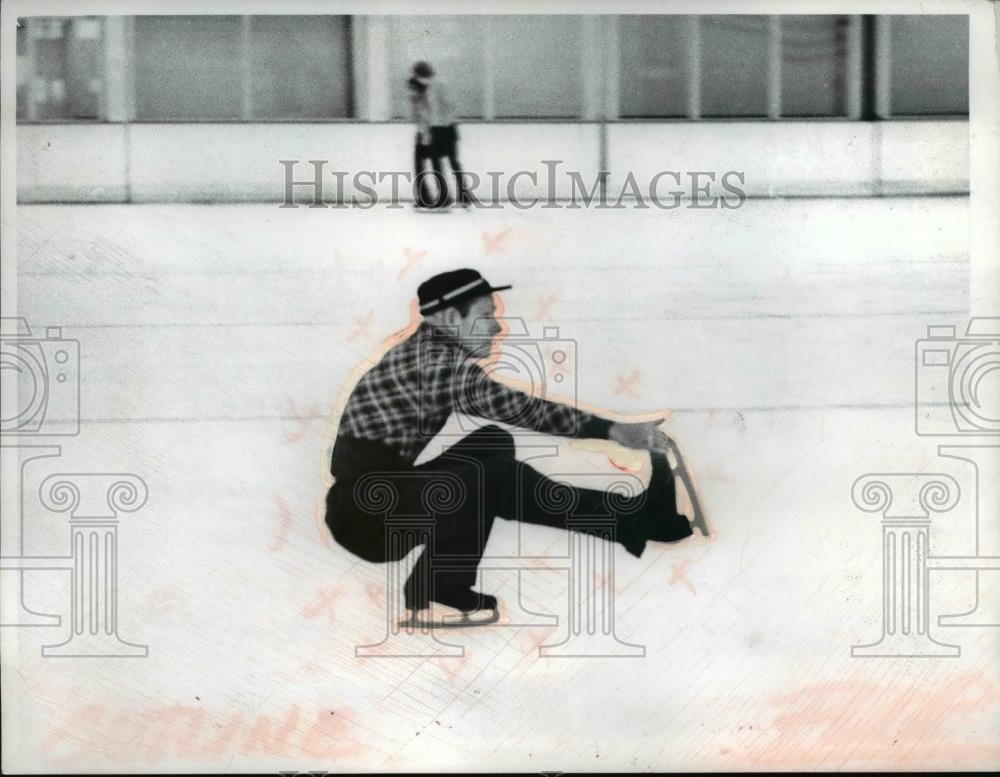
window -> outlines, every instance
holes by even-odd
[[[349,16],[179,16],[168,17],[136,16],[136,119],[148,121],[169,120],[198,120],[339,118],[351,115]]]
[[[250,75],[252,82],[250,118],[261,119],[316,118],[344,118],[352,115],[352,102],[350,68],[350,16],[254,16],[249,19],[250,57]]]
[[[488,113],[501,118],[577,117],[582,114],[582,24],[580,16],[398,16],[390,17],[390,88],[393,118],[410,118],[410,107],[405,85],[414,63],[421,60],[431,63],[440,79],[446,84],[459,118],[487,117]]]
[[[784,116],[846,116],[848,16],[788,15],[779,17],[734,15],[684,16],[643,15],[620,18],[620,115],[624,117],[764,117],[779,106],[770,88],[780,86],[780,114]],[[780,61],[771,57],[780,51]]]
[[[242,20],[240,16],[138,16],[136,20],[135,60],[136,74],[136,119],[147,121],[182,119],[238,119],[242,117],[243,71],[241,66]]]
[[[892,115],[927,115],[968,114],[969,41],[968,16],[940,15],[895,15],[888,18],[890,26],[890,109]]]
[[[620,22],[620,115],[624,117],[682,117],[688,115],[692,84],[691,62],[693,22],[697,17],[652,15],[622,16]]]
[[[493,16],[490,21],[492,36],[493,62],[493,79],[495,90],[495,112],[497,117],[579,117],[582,113],[582,24],[580,16],[555,16],[530,15],[526,16]]]
[[[102,118],[103,94],[103,20],[98,17],[32,17],[17,20],[17,118],[23,120],[93,120]]]
[[[729,15],[709,15],[701,17],[702,91],[701,114],[708,117],[739,117],[768,116],[769,21],[768,16]]]
[[[847,34],[849,20],[848,16],[814,15],[780,16],[781,72],[781,115],[790,117],[809,116],[846,116]]]
[[[455,104],[458,117],[475,118],[483,116],[484,50],[483,24],[479,17],[461,16],[390,16],[390,40],[389,44],[392,115],[396,118],[410,119],[411,110],[406,85],[416,61],[426,61],[432,64],[438,78],[447,85],[448,98]]]

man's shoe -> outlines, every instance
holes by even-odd
[[[677,512],[676,497],[675,475],[665,455],[653,452],[651,456],[652,469],[647,496],[648,502],[647,539],[660,542],[674,542],[690,536],[693,532],[691,524],[685,516]]]
[[[667,514],[657,517],[651,517],[648,536],[648,540],[667,543],[685,539],[693,534],[693,528],[691,523],[685,515],[674,513],[673,515]]]
[[[626,550],[628,552],[636,558],[641,558],[646,546],[646,538],[642,537],[634,537],[622,540],[622,544]]]
[[[629,523],[620,522],[618,528],[618,540],[628,553],[637,558],[641,558],[646,546],[648,531],[645,521],[633,521]]]
[[[433,601],[443,604],[465,613],[473,612],[481,610],[496,610],[498,606],[497,598],[493,596],[474,591],[470,588],[455,592],[442,592],[434,596]]]
[[[498,606],[496,597],[474,591],[470,588],[456,591],[439,592],[429,599],[425,597],[419,597],[413,594],[404,585],[404,599],[406,608],[410,610],[420,610],[426,608],[435,602],[462,612],[472,612],[484,609],[496,610]]]

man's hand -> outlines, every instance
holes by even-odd
[[[652,422],[628,423],[614,423],[609,430],[609,439],[627,448],[665,453],[669,450],[670,439],[659,427],[662,421],[650,421]]]

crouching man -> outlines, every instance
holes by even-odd
[[[638,558],[649,541],[674,542],[692,535],[692,523],[677,511],[674,473],[666,455],[674,443],[653,422],[620,423],[515,390],[490,378],[479,363],[491,353],[494,339],[501,334],[494,295],[511,286],[493,287],[475,270],[463,269],[436,275],[419,286],[418,301],[423,320],[411,336],[390,349],[356,384],[341,416],[330,467],[335,480],[326,497],[326,522],[338,544],[368,562],[396,562],[422,542],[406,531],[388,541],[385,522],[367,508],[370,486],[389,483],[394,514],[433,515],[433,530],[404,587],[405,603],[415,619],[433,604],[438,611],[428,622],[452,609],[464,614],[463,624],[490,623],[498,619],[497,598],[472,589],[495,518],[566,529],[569,515],[611,516],[615,523],[615,541]],[[557,483],[515,457],[514,437],[496,424],[472,432],[432,460],[414,465],[422,450],[456,411],[553,435],[610,440],[629,448],[651,451],[652,473],[647,490],[632,497]],[[440,486],[437,509],[427,511],[428,484]]]

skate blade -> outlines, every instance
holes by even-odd
[[[678,512],[692,516],[689,522],[694,530],[700,533],[705,538],[714,539],[715,535],[708,523],[707,518],[699,500],[698,494],[691,475],[676,443],[673,441],[668,452],[673,454],[673,459],[668,455],[668,461],[674,474],[682,483],[686,504],[678,506]]]
[[[430,608],[418,611],[411,611],[410,616],[399,623],[400,628],[442,629],[461,628],[490,625],[497,623],[500,617],[499,609],[485,610],[469,614],[463,613],[453,608],[442,606],[433,606]]]
[[[695,513],[690,523],[694,529],[698,531],[704,538],[715,539],[715,534],[711,531],[703,514],[699,513]]]
[[[700,533],[704,538],[714,539],[715,535],[710,528],[705,514],[693,486],[689,480],[682,478],[688,498],[688,504],[690,508],[690,513],[684,513],[691,515],[690,523],[693,529]]]
[[[680,477],[683,488],[678,490],[677,511],[680,515],[689,516],[689,525],[703,537],[709,537],[713,536],[696,494],[691,491],[685,479]]]

